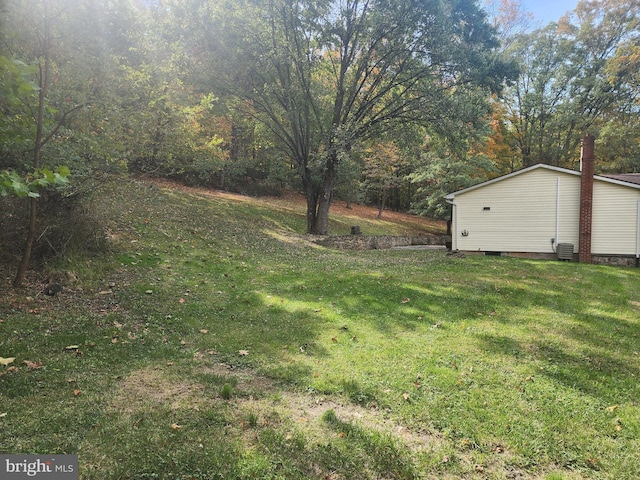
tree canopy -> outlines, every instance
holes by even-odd
[[[559,166],[573,167],[579,159],[577,152],[582,136],[587,133],[601,133],[604,141],[608,135],[606,125],[616,121],[619,116],[633,112],[636,119],[638,114],[638,85],[631,70],[636,70],[638,64],[632,53],[637,50],[640,39],[640,4],[637,0],[627,1],[581,1],[573,13],[539,30],[517,36],[507,50],[507,54],[520,60],[521,74],[516,83],[505,92],[504,103],[507,109],[505,119],[512,134],[511,138],[524,167],[537,163],[547,163]]]
[[[471,0],[113,0],[4,0],[0,20],[0,167],[5,182],[20,175],[26,185],[43,172],[65,166],[71,173],[68,178],[75,188],[103,173],[124,172],[159,175],[212,187],[257,194],[288,188],[302,191],[307,197],[307,232],[323,234],[329,231],[329,206],[339,196],[377,202],[422,214],[447,216],[443,194],[540,161],[572,168],[578,160],[579,139],[588,131],[598,137],[601,170],[640,172],[639,0],[582,0],[571,14],[539,29],[531,28],[531,19],[518,0],[496,0],[482,5]]]
[[[227,75],[226,90],[244,101],[246,112],[264,123],[277,140],[282,151],[296,163],[307,199],[307,228],[309,233],[327,233],[328,214],[340,162],[348,155],[357,143],[377,137],[410,124],[417,124],[443,135],[463,126],[474,125],[487,111],[484,101],[490,91],[497,91],[515,70],[495,54],[498,44],[494,30],[486,21],[486,15],[471,1],[379,1],[343,0],[324,2],[304,0],[255,2],[221,13],[211,21],[213,51],[224,59],[222,70]]]

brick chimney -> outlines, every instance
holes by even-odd
[[[582,139],[581,168],[580,212],[579,215],[579,262],[584,263],[592,263],[591,248],[592,220],[593,202],[594,164],[595,157],[594,148],[594,137],[591,135],[587,135]]]

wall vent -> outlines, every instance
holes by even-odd
[[[569,260],[569,261],[573,260],[573,255],[574,245],[570,243],[559,243],[557,246],[557,256],[559,260]]]

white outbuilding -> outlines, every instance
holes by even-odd
[[[584,262],[626,264],[631,265],[640,263],[640,174],[612,175],[593,175],[593,137],[587,136],[583,142],[583,156],[581,162],[581,172],[542,164],[538,164],[447,195],[446,199],[452,206],[451,231],[453,251],[546,258],[575,259]]]

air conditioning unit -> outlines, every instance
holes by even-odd
[[[557,246],[557,256],[559,260],[564,260],[573,261],[573,255],[574,245],[570,243],[559,243]]]

